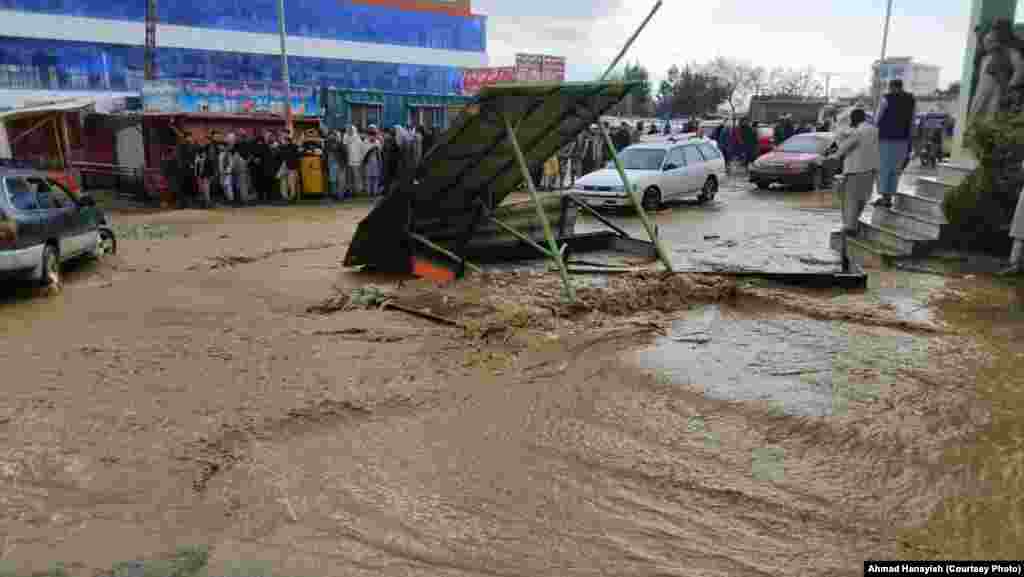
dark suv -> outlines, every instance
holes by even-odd
[[[0,168],[0,277],[31,279],[43,285],[59,284],[62,264],[71,259],[84,256],[98,257],[116,250],[114,237],[109,228],[105,217],[89,196],[74,195],[44,171]]]

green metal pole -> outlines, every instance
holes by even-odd
[[[603,124],[598,118],[598,125],[609,153],[615,164],[628,195],[641,219],[647,232],[655,246],[660,259],[664,264],[670,273],[674,270],[667,252],[663,246],[652,223],[642,206],[642,202],[638,199],[637,192],[633,190],[613,144]],[[616,58],[600,78],[599,81],[603,81],[615,68],[631,47],[640,34],[661,8],[664,0],[658,0],[649,14],[629,39]]]
[[[655,246],[659,257],[669,272],[673,272],[673,266],[667,251],[662,244],[652,223],[642,205],[642,201],[638,197],[638,191],[634,190],[629,181],[624,168],[604,125],[599,122],[599,127],[608,150],[624,185],[626,191],[643,223],[648,234]]]
[[[555,258],[555,256],[549,249],[545,248],[527,236],[521,233],[514,228],[493,217],[489,217],[488,220],[501,228],[519,240],[532,247],[550,258]]]
[[[409,233],[409,237],[434,250],[437,252],[449,257],[474,272],[480,274],[484,273],[482,269],[467,260],[436,244],[421,235],[414,233]]]
[[[558,265],[563,282],[566,296],[570,302],[574,302],[577,298],[561,253],[559,249],[543,206],[536,190],[527,164],[521,150],[512,125],[507,116],[503,116],[506,129],[523,176],[527,184],[528,190],[537,211],[552,257]]]

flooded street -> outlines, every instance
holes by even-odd
[[[117,562],[162,558],[185,546],[209,547],[211,576],[260,567],[278,576],[860,575],[865,558],[1018,558],[1024,533],[1023,345],[1024,293],[1014,282],[873,270],[866,292],[795,290],[753,282],[648,275],[608,278],[601,289],[580,289],[586,305],[572,311],[559,303],[558,275],[528,270],[495,274],[442,288],[347,271],[340,265],[349,241],[368,204],[113,214],[123,243],[116,258],[74,266],[63,293],[48,298],[23,288],[5,290],[0,300],[0,365],[6,369],[0,408],[0,567],[28,575],[62,560],[69,575],[107,575]],[[828,241],[840,218],[829,194],[754,190],[738,180],[707,206],[673,205],[654,217],[678,268],[825,271],[839,267]],[[455,327],[337,299],[369,284],[461,323]],[[614,220],[641,237],[638,219],[618,214]],[[601,226],[581,216],[583,231]]]
[[[662,237],[670,247],[674,266],[680,270],[721,270],[753,269],[777,272],[825,271],[837,269],[840,262],[837,254],[829,248],[829,232],[839,228],[839,205],[834,206],[831,191],[799,192],[787,189],[758,190],[747,183],[741,173],[722,186],[714,201],[704,206],[685,202],[669,204],[655,215],[654,221]],[[637,218],[628,218],[623,222],[625,231],[639,238],[647,238],[642,225]],[[603,226],[588,215],[580,215],[579,230],[601,230]]]

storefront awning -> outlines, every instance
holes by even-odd
[[[76,98],[44,103],[39,103],[32,106],[17,108],[2,112],[0,112],[0,121],[14,119],[28,116],[53,113],[58,112],[70,112],[77,111],[94,107],[96,103],[96,99],[92,98]]]

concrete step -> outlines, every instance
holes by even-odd
[[[906,256],[910,256],[918,253],[934,240],[902,230],[896,230],[868,222],[862,218],[860,222],[860,233],[857,238],[863,240],[871,241],[883,245],[895,253]]]
[[[940,201],[944,200],[947,194],[959,184],[957,183],[949,182],[936,177],[918,177],[914,193],[920,196]]]
[[[950,161],[939,163],[938,167],[939,179],[955,184],[959,184],[965,177],[976,169],[977,165],[976,161],[968,160],[961,160],[957,161]]]
[[[901,259],[907,257],[882,244],[860,238],[848,238],[847,251],[851,261],[863,268],[870,269],[882,269],[891,267]],[[831,248],[841,254],[842,250],[842,243],[839,230],[831,234],[830,243]]]
[[[942,208],[942,201],[914,194],[902,192],[897,192],[893,197],[893,208],[899,211],[944,224],[946,223],[945,215]]]
[[[933,240],[939,239],[943,225],[946,224],[944,220],[940,221],[926,216],[894,208],[873,207],[872,214],[870,219],[872,223],[897,232],[904,231],[916,236]]]

